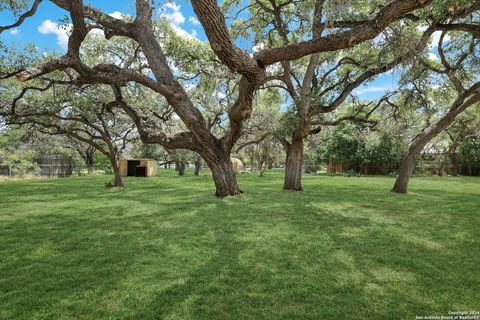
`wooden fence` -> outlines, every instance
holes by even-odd
[[[327,163],[326,168],[327,173],[342,173],[344,170],[344,168],[342,164],[328,164]]]

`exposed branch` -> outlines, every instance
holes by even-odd
[[[32,16],[36,13],[37,10],[39,5],[43,0],[35,0],[30,9],[26,12],[21,15],[20,16],[16,22],[10,25],[2,26],[0,26],[0,34],[5,31],[19,26],[28,18]]]

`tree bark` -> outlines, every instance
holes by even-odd
[[[124,187],[124,183],[123,178],[120,172],[120,167],[119,165],[120,161],[117,155],[112,155],[111,157],[110,155],[110,160],[114,174],[114,186],[117,187],[122,188]]]
[[[85,152],[84,159],[86,167],[88,171],[88,174],[93,174],[94,172],[94,156],[95,148],[89,146]]]
[[[185,172],[185,163],[184,163],[180,161],[175,161],[175,164],[176,172],[177,170],[180,176],[184,176]]]
[[[420,141],[412,143],[406,155],[403,159],[400,166],[398,176],[393,187],[392,192],[399,193],[406,193],[408,188],[408,184],[412,173],[415,167],[416,159],[422,150],[425,145],[428,141],[428,140],[424,143],[420,142]]]
[[[262,177],[263,177],[265,172],[267,168],[267,166],[266,161],[262,159],[262,160],[259,161],[258,170],[259,168],[259,176]]]
[[[215,195],[218,197],[234,196],[242,194],[242,192],[239,188],[237,182],[236,175],[234,170],[233,165],[230,159],[230,155],[227,151],[227,153],[223,153],[221,157],[219,157],[219,153],[216,154],[216,159],[211,159],[207,157],[202,157],[207,163],[212,173],[212,176],[215,184],[216,190]]]
[[[195,176],[199,176],[199,174],[201,169],[202,163],[202,159],[201,157],[197,157],[195,161],[195,173],[194,171]]]
[[[92,163],[87,160],[84,162],[86,163],[86,167],[88,172],[88,174],[93,174],[94,172],[94,167],[93,163]]]
[[[304,191],[301,183],[302,173],[302,167],[303,163],[304,151],[303,139],[296,139],[288,146],[287,151],[286,163],[285,167],[284,190]]]
[[[255,170],[255,166],[254,164],[255,160],[254,149],[252,148],[250,155],[250,171],[252,174]]]

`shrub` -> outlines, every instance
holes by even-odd
[[[319,166],[313,165],[304,165],[303,168],[304,173],[314,174],[319,170],[320,170]]]

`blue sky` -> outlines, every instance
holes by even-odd
[[[67,13],[49,1],[43,1],[35,15],[27,20],[18,28],[8,31],[3,32],[0,36],[3,42],[12,45],[19,46],[23,46],[27,44],[33,44],[38,47],[40,51],[46,50],[62,52],[65,51],[66,44],[68,37],[63,29],[59,27],[61,19],[65,18]],[[160,7],[158,13],[166,16],[170,20],[177,31],[197,38],[206,42],[206,37],[196,17],[190,4],[186,1],[180,1],[174,2],[160,2]],[[363,99],[374,99],[379,97],[389,90],[393,90],[396,86],[396,79],[398,79],[398,73],[391,73],[380,76],[373,81],[355,90],[356,94]],[[132,0],[117,0],[113,1],[105,0],[85,0],[84,4],[90,4],[95,7],[100,9],[109,14],[116,15],[120,13],[132,15],[134,11],[134,6]],[[0,20],[2,25],[10,24],[16,20],[8,11],[0,12]],[[244,40],[241,44],[244,49],[252,50]]]
[[[32,17],[28,19],[19,27],[13,30],[4,32],[0,36],[4,42],[20,46],[27,44],[34,44],[40,49],[55,50],[60,51],[64,50],[65,43],[62,39],[61,30],[55,30],[56,24],[60,25],[59,21],[67,15],[67,12],[61,9],[49,1],[42,1],[36,14]],[[177,3],[173,2],[162,9],[165,14],[170,16],[184,30],[190,33],[194,32],[199,39],[205,40],[205,37],[190,5],[182,5],[183,1]],[[84,4],[90,4],[95,7],[100,9],[109,14],[120,13],[132,15],[134,11],[134,3],[130,0],[117,0],[113,1],[105,0],[85,0]],[[2,25],[13,23],[15,19],[9,11],[4,11],[0,13],[0,20]]]

